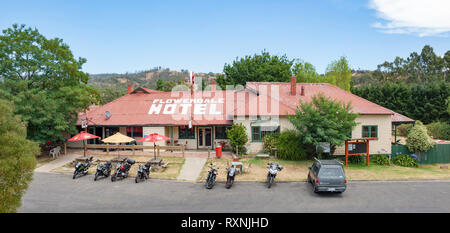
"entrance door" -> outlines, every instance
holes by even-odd
[[[206,148],[211,147],[212,143],[212,128],[210,127],[199,127],[198,136],[198,147],[201,148]]]

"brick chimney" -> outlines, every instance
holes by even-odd
[[[291,77],[291,83],[290,81],[291,85],[291,95],[296,95],[296,77],[294,76]]]
[[[132,90],[134,89],[133,86],[133,84],[129,84],[128,87],[128,94],[129,94],[134,91]]]
[[[217,81],[213,80],[210,85],[211,87],[211,91],[216,91],[216,82]]]
[[[305,94],[304,90],[304,86],[301,86],[301,96],[304,96]]]

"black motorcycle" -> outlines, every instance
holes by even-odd
[[[282,166],[276,163],[272,162],[273,163],[268,163],[267,169],[268,167],[269,169],[267,176],[267,185],[269,189],[272,185],[277,174],[277,172],[282,170],[283,168]]]
[[[151,164],[147,162],[145,165],[139,165],[139,166],[136,178],[135,177],[135,182],[138,183],[142,180],[145,180],[149,178],[149,176],[151,168]]]
[[[218,173],[218,168],[214,168],[212,163],[211,162],[209,166],[210,170],[206,179],[206,182],[205,187],[208,189],[212,189],[216,182],[217,171]]]
[[[86,160],[84,163],[80,162],[78,162],[75,164],[75,168],[73,176],[73,180],[74,179],[80,174],[84,175],[88,174],[88,171],[92,161],[93,157],[91,157],[87,159]]]
[[[227,169],[227,177],[226,186],[224,186],[228,189],[231,188],[232,184],[233,186],[235,175],[237,171],[234,165],[231,166],[231,167]]]
[[[111,181],[114,182],[118,177],[122,178],[126,178],[128,175],[131,167],[135,162],[134,160],[130,159],[126,159],[126,161],[124,162],[118,162],[114,173],[111,177]]]
[[[110,161],[105,162],[107,163],[100,164],[100,163],[98,164],[94,179],[94,181],[96,181],[100,175],[101,176],[108,177],[110,175],[111,171],[112,165]]]

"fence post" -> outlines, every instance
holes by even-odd
[[[183,159],[185,156],[185,150],[184,145],[181,145],[182,153]]]
[[[107,151],[107,155],[109,155],[109,144],[107,142],[106,147]]]
[[[161,146],[157,145],[157,155],[159,158],[160,154],[160,147]]]

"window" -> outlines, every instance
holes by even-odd
[[[226,130],[231,128],[231,126],[216,126],[215,129],[215,139],[228,139],[226,132]]]
[[[376,126],[371,125],[373,126],[362,126],[362,138],[377,138],[378,136],[378,131],[377,133],[378,126],[374,125]]]
[[[180,126],[179,129],[179,139],[195,139],[195,134],[194,127],[193,127],[189,129],[188,126]]]
[[[132,137],[142,137],[143,135],[143,127],[128,127],[126,128],[127,134],[127,136]]]
[[[257,126],[253,126],[252,128],[251,126],[252,140],[252,141],[257,142],[261,142],[264,137],[264,136],[268,134],[279,133],[280,131],[280,127],[271,127]]]

